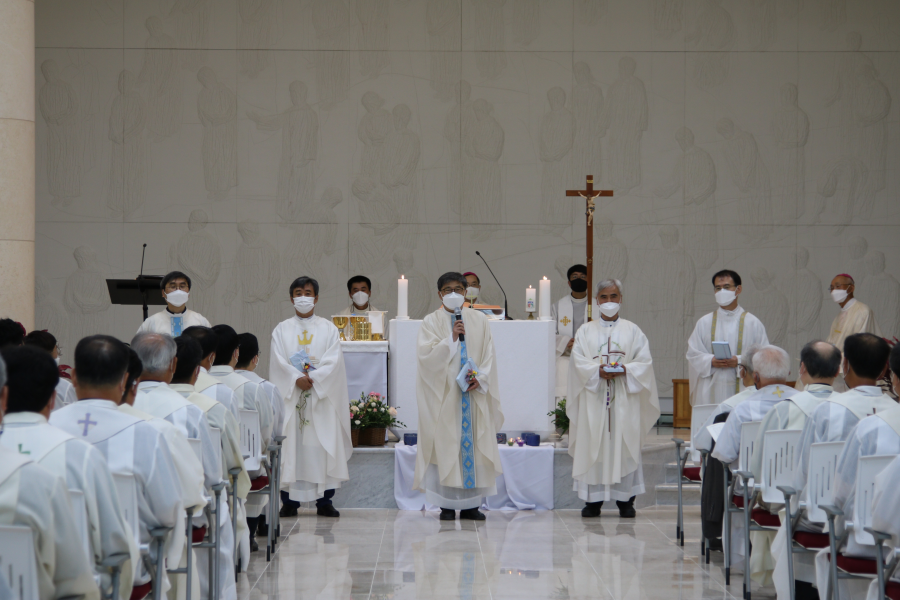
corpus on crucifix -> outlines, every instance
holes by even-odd
[[[593,260],[593,220],[595,208],[595,200],[600,196],[613,196],[613,190],[594,190],[593,185],[593,175],[586,175],[586,188],[583,190],[566,190],[566,197],[584,197],[586,209],[585,213],[586,221],[586,254],[587,276],[587,287],[589,295],[593,294],[592,284]],[[592,321],[591,302],[588,302],[587,311],[587,322]]]

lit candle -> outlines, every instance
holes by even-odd
[[[526,312],[530,313],[535,312],[536,308],[536,295],[537,291],[533,287],[529,285],[529,287],[526,291]]]
[[[539,283],[540,298],[539,309],[539,320],[551,320],[551,281],[544,276]]]
[[[397,319],[404,320],[408,319],[408,282],[403,274],[401,277],[398,281],[398,296]]]

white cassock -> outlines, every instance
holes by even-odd
[[[755,394],[758,390],[754,387],[744,388],[744,389],[717,405],[717,407],[709,416],[693,439],[693,450],[697,451],[702,450],[711,451],[713,440],[707,428],[715,423],[715,419],[719,414],[731,412],[736,406]],[[696,462],[700,460],[699,451],[696,455],[692,455],[692,460]]]
[[[34,462],[25,455],[0,446],[0,524],[29,527],[34,533],[35,559],[40,600],[57,600],[69,597],[77,597],[86,600],[100,600],[100,594],[75,524],[75,520],[65,481]]]
[[[707,404],[717,404],[741,391],[744,387],[739,377],[738,368],[712,368],[712,361],[714,357],[711,341],[728,341],[732,355],[737,357],[740,364],[740,353],[754,345],[769,345],[764,325],[758,318],[738,306],[734,311],[727,311],[721,308],[700,318],[697,322],[688,342],[687,358],[689,370],[690,401],[692,406]],[[717,325],[713,333],[713,322]]]
[[[184,513],[181,484],[166,440],[153,425],[120,411],[114,402],[107,400],[85,399],[52,413],[50,419],[50,424],[67,432],[74,437],[91,443],[104,455],[111,472],[133,475],[135,483],[138,506],[140,544],[150,544],[149,530],[161,527],[173,528],[167,544],[167,554],[170,564],[179,564],[184,543]],[[140,575],[134,583],[137,586],[150,581],[150,575],[142,566]]]
[[[236,372],[249,380],[258,384],[263,390],[271,405],[273,418],[272,433],[273,438],[282,436],[284,418],[284,404],[280,397],[277,387],[271,382],[261,377],[253,371],[245,370],[236,370]]]
[[[268,446],[272,443],[273,415],[271,402],[260,385],[238,373],[230,365],[212,366],[209,374],[223,382],[234,392],[236,403],[242,410],[257,412],[260,426],[260,452],[263,457],[268,457]],[[268,495],[255,494],[245,499],[245,509],[247,517],[254,518],[259,516],[267,503]],[[261,465],[259,469],[249,473],[251,480],[266,474],[265,468]]]
[[[830,385],[810,384],[806,390],[792,395],[789,399],[779,402],[763,417],[754,446],[754,451],[750,459],[750,470],[753,474],[755,481],[760,481],[763,474],[763,446],[765,433],[771,431],[794,430],[802,430],[807,420],[821,403],[831,396],[833,389]],[[777,559],[781,554],[781,547],[785,544],[783,535],[777,538],[775,531],[753,531],[750,535],[752,549],[750,565],[751,575],[759,585],[771,585]],[[760,506],[775,515],[783,507],[783,503],[770,506],[760,502]],[[780,546],[774,546],[776,539],[780,541]]]
[[[585,503],[610,500],[626,501],[645,491],[641,463],[641,449],[644,438],[660,415],[659,401],[649,342],[639,326],[620,317],[615,321],[596,320],[585,325],[576,333],[568,377],[569,394],[566,409],[570,422],[568,454],[573,457],[574,489]],[[625,366],[626,374],[611,380],[600,379],[599,374],[602,356],[609,356],[610,352],[623,352],[619,362]]]
[[[51,409],[55,411],[77,401],[77,396],[74,387],[70,381],[64,378],[60,377],[59,381],[56,387],[56,395],[54,407]]]
[[[351,301],[348,306],[339,311],[336,315],[359,316],[367,316],[368,311],[380,311],[380,309],[373,307],[370,301],[367,309],[361,311],[356,309],[355,305]],[[353,333],[353,328],[349,321],[345,329],[345,335],[349,340]],[[384,339],[387,339],[387,329],[385,326],[383,335]],[[385,312],[384,324],[388,322],[387,313]]]
[[[872,528],[876,530],[891,534],[895,539],[900,537],[900,503],[896,491],[900,485],[900,456],[889,464],[876,478],[873,497],[872,518]],[[867,600],[878,600],[877,579],[870,584]],[[896,573],[892,579],[895,581],[900,577],[900,573]]]
[[[231,412],[235,419],[239,422],[240,418],[240,408],[234,396],[234,392],[226,385],[216,378],[211,375],[205,368],[201,366],[197,380],[194,385],[195,391],[204,395],[222,404]]]
[[[103,586],[108,592],[110,583],[106,570],[95,567],[114,554],[131,554],[133,541],[129,527],[124,519],[112,477],[105,459],[95,447],[49,424],[42,414],[30,412],[7,413],[3,419],[3,431],[0,437],[0,445],[24,455],[64,480],[68,489],[81,491],[84,495],[90,547],[92,555],[88,557],[95,572],[102,574]],[[133,571],[130,560],[123,564],[120,579],[120,597],[126,600],[131,594]]]
[[[900,408],[896,404],[893,408],[862,419],[848,437],[843,451],[838,459],[835,478],[833,504],[844,512],[844,517],[840,521],[848,520],[852,522],[855,500],[855,489],[859,458],[868,456],[900,454]],[[828,550],[821,550],[816,557],[816,577],[818,587],[823,598],[828,592],[830,575]],[[864,580],[840,580],[840,598],[862,598],[866,593],[869,583]],[[871,558],[875,557],[874,546],[862,546],[856,543],[855,536],[850,535],[842,553],[848,556],[865,557]]]
[[[348,395],[344,362],[337,328],[330,321],[315,315],[305,319],[295,315],[277,325],[272,334],[270,369],[270,377],[282,396],[285,407],[282,478],[282,486],[289,490],[290,499],[301,502],[310,502],[322,497],[327,490],[339,488],[342,482],[350,479],[347,463],[352,453]],[[304,374],[290,363],[290,358],[304,348],[314,368],[309,374],[314,386],[304,393],[295,382]]]
[[[417,381],[416,386],[419,416],[417,453],[413,488],[425,492],[427,502],[445,509],[461,510],[481,507],[483,497],[496,494],[496,479],[502,472],[496,436],[504,421],[497,388],[497,376],[494,366],[494,350],[488,318],[482,313],[468,308],[462,309],[467,356],[477,366],[479,387],[468,393],[470,422],[466,423],[463,418],[463,393],[455,380],[461,369],[461,341],[453,341],[452,326],[455,316],[442,307],[425,316],[417,338]]]
[[[200,314],[189,309],[179,314],[169,312],[168,307],[167,308],[147,318],[138,329],[137,333],[149,332],[151,333],[166,334],[176,337],[180,336],[183,331],[189,327],[195,326],[210,327],[209,321]]]
[[[233,415],[224,405],[198,392],[189,384],[172,384],[168,386],[203,411],[210,426],[219,429],[221,439],[221,476],[223,481],[230,482],[229,470],[238,468],[236,496],[241,501],[245,499],[250,488],[250,480],[244,467],[240,444],[239,426]],[[235,582],[234,555],[235,536],[229,514],[229,496],[226,488],[221,495],[222,511],[219,520],[220,544],[220,564],[219,581],[221,588],[219,597],[223,600],[235,600],[237,595]],[[208,569],[200,569],[199,576],[202,597],[208,597],[209,583]]]
[[[558,398],[567,397],[568,389],[568,374],[571,351],[567,349],[568,343],[574,338],[575,334],[582,325],[587,322],[587,303],[589,295],[581,299],[575,299],[570,294],[563,297],[551,306],[551,315],[555,323],[556,331],[556,365],[557,371],[555,396]],[[599,318],[599,309],[595,300],[592,312],[593,318]]]

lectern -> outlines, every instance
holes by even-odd
[[[160,286],[163,276],[143,275],[135,279],[110,279],[106,280],[110,297],[112,304],[123,305],[141,305],[143,309],[143,320],[148,319],[148,305],[167,305],[160,292]]]

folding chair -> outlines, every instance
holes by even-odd
[[[878,572],[883,570],[884,565],[875,559],[844,555],[839,551],[852,535],[856,543],[862,546],[876,546],[876,539],[871,532],[865,530],[871,526],[871,512],[875,477],[898,455],[876,455],[859,458],[855,489],[854,510],[850,520],[845,521],[843,534],[838,539],[835,527],[837,517],[844,516],[844,512],[833,505],[821,505],[822,510],[827,514],[829,530],[829,558],[831,575],[830,598],[839,599],[838,582],[842,579],[871,579],[878,576]]]
[[[0,571],[14,594],[15,600],[39,600],[39,593],[37,577],[37,561],[34,545],[34,535],[30,528],[25,526],[0,525]]]
[[[743,492],[739,495],[735,493],[739,481],[745,486],[750,483],[737,474],[749,472],[749,464],[755,444],[755,440],[761,423],[760,421],[742,422],[738,460],[738,468],[733,476],[729,465],[723,464],[725,471],[724,483],[725,505],[723,524],[723,547],[726,585],[730,585],[731,553],[731,515],[737,513],[743,514],[746,504]],[[744,595],[746,598],[747,592],[748,577],[745,572],[744,585]]]
[[[172,575],[183,574],[186,576],[186,584],[185,600],[191,600],[191,587],[193,572],[193,554],[192,550],[195,542],[200,541],[201,543],[206,536],[206,528],[194,528],[192,522],[195,511],[197,507],[188,507],[186,510],[186,523],[185,528],[186,544],[186,566],[182,568],[167,569],[167,573]],[[200,462],[203,463],[202,450],[202,442],[198,439],[188,437],[187,441],[193,452]]]
[[[705,469],[707,450],[696,450],[695,439],[701,428],[710,415],[719,407],[715,403],[706,405],[699,405],[692,408],[690,446],[682,452],[684,441],[678,438],[671,438],[676,445],[676,463],[678,467],[678,507],[676,529],[676,539],[684,547],[683,500],[683,483],[700,483],[702,479],[702,474]],[[686,467],[689,455],[694,462],[701,461],[699,466]],[[705,554],[706,539],[701,538],[701,555]]]
[[[879,593],[878,600],[900,600],[900,582],[892,581],[888,581],[900,562],[900,555],[896,548],[889,549],[888,554],[891,560],[886,560],[885,551],[885,542],[891,540],[892,536],[888,533],[875,530],[867,526],[863,530],[872,535],[875,541],[876,549],[877,583]]]
[[[277,447],[275,455],[275,462],[273,471],[275,478],[275,483],[276,507],[273,511],[273,521],[270,522],[270,527],[272,527],[271,523],[275,523],[273,530],[273,551],[280,534],[280,512],[277,507],[280,502],[280,480],[282,451],[283,447],[283,442],[287,436],[275,436],[274,443]]]
[[[131,596],[131,600],[139,600],[151,592],[154,600],[160,600],[162,593],[162,583],[165,569],[164,552],[165,539],[171,528],[156,528],[148,530],[151,540],[150,545],[141,544],[138,511],[137,490],[133,475],[126,473],[114,473],[113,478],[114,482],[126,522],[131,528],[136,543],[141,553],[141,558],[151,577],[151,582],[135,586]],[[140,564],[134,564],[134,578],[136,582],[140,576]]]
[[[192,542],[194,548],[205,549],[211,553],[208,557],[209,580],[209,600],[218,600],[220,588],[219,574],[220,564],[219,548],[220,550],[219,528],[221,509],[221,494],[227,484],[224,480],[212,486],[212,490],[215,496],[215,507],[208,503],[206,508],[207,520],[209,525],[206,531],[194,529]],[[222,457],[221,436],[221,429],[210,427],[211,439],[214,447],[219,449],[216,462],[216,472],[221,472]],[[195,453],[199,450],[195,448]]]
[[[793,559],[793,554],[814,554],[829,545],[828,535],[824,533],[804,532],[795,530],[804,511],[807,513],[807,519],[811,522],[825,524],[827,517],[819,505],[832,503],[834,479],[838,458],[846,442],[841,441],[812,444],[810,448],[808,472],[805,497],[798,504],[799,509],[796,514],[792,514],[791,499],[798,492],[788,485],[780,485],[776,488],[783,493],[786,514],[785,520],[787,551],[791,559],[787,561],[790,584],[790,600],[795,599],[795,581]]]

